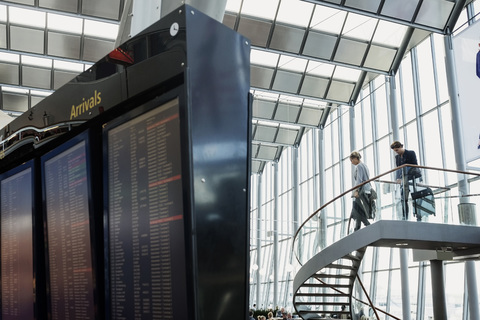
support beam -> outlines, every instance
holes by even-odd
[[[279,175],[278,162],[273,162],[274,172],[274,196],[273,231],[273,255],[272,259],[273,265],[273,299],[274,305],[278,305],[278,272],[279,256],[278,252],[279,234],[279,226],[280,228],[279,219],[279,183]],[[270,281],[270,278],[267,273],[267,281]]]
[[[434,320],[447,320],[446,296],[445,293],[444,272],[444,268],[443,261],[439,260],[430,260],[432,292],[433,308]]]
[[[452,129],[456,162],[458,171],[466,171],[466,163],[463,140],[461,114],[457,88],[457,82],[452,41],[452,35],[444,35],[446,75],[452,115]],[[471,319],[480,319],[480,315],[476,275],[474,261],[465,261],[466,267],[465,281],[467,282],[468,292],[468,302],[470,315]],[[469,194],[469,187],[465,176],[459,178],[459,195]],[[461,197],[460,200],[463,203],[467,201]]]
[[[257,226],[256,242],[257,252],[255,265],[257,266],[256,270],[252,270],[256,275],[256,282],[255,299],[252,304],[256,304],[258,309],[260,306],[260,285],[261,287],[260,270],[262,253],[261,238],[262,240],[261,221],[263,220],[262,193],[261,191],[263,187],[263,176],[259,174],[258,178],[257,199],[257,213],[256,228]]]
[[[399,249],[400,255],[400,270],[402,294],[402,311],[403,319],[410,319],[410,294],[409,285],[408,262],[408,249]],[[397,108],[396,91],[396,82],[394,76],[387,77],[387,83],[389,84],[388,97],[390,105],[390,118],[392,129],[393,136],[393,140],[400,140],[400,136],[399,125]]]

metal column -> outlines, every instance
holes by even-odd
[[[353,107],[352,106],[349,110],[350,131],[350,138],[349,136],[351,148],[352,150],[356,150],[356,140],[355,135],[356,131],[355,116],[355,111]]]
[[[462,171],[466,171],[466,163],[463,145],[463,138],[461,118],[460,105],[458,97],[456,74],[454,62],[454,56],[451,36],[446,35],[444,38],[446,59],[445,59],[448,89],[449,93],[452,116],[452,126],[455,154],[456,165],[458,170]],[[459,191],[461,195],[468,194],[468,185],[465,179],[461,179],[459,182]]]
[[[325,171],[325,158],[323,150],[324,150],[324,134],[323,129],[318,130],[319,150],[319,183],[320,189],[319,196],[320,206],[324,204],[326,201],[325,184],[326,186]],[[327,220],[325,216],[320,211],[319,215],[320,219],[319,220],[319,230],[322,230],[319,233],[318,245],[323,248],[326,244]]]
[[[431,274],[432,290],[433,308],[434,320],[446,320],[447,318],[446,297],[445,293],[444,272],[444,268],[443,261],[439,260],[431,260],[430,263]]]
[[[339,163],[340,161],[339,170],[339,178],[340,190],[345,190],[344,168],[341,164],[344,157],[344,147],[342,135],[343,123],[343,119],[341,109],[337,106],[336,113],[337,111],[338,122],[337,131],[338,141]],[[347,228],[347,224],[342,223],[342,229],[341,234],[346,235],[348,231]],[[341,202],[343,208],[346,208],[346,202],[351,200],[346,197],[342,197]],[[343,209],[342,218],[348,219],[350,213],[346,213]],[[332,129],[332,136],[335,134]]]
[[[319,201],[319,207],[326,203],[326,196],[325,187],[326,183],[325,174],[325,165],[324,142],[324,133],[323,129],[318,129],[318,142],[319,156],[318,160],[319,174],[319,195],[318,193]],[[319,211],[318,218],[318,228],[320,231],[317,236],[318,238],[317,245],[321,248],[325,248],[326,244],[327,228],[327,220],[325,216]],[[321,298],[322,303],[327,298]],[[325,291],[325,289],[322,290]]]
[[[379,138],[378,131],[376,123],[378,123],[377,112],[376,94],[371,94],[370,97],[370,104],[369,104],[371,111],[370,111],[372,119],[372,124],[373,146],[373,161],[374,165],[370,173],[370,179],[377,175],[379,170],[379,161],[378,142]],[[371,300],[375,304],[377,300],[377,289],[376,291],[378,280],[378,252],[378,248],[374,247],[372,257],[372,275],[370,279],[370,290],[369,295]],[[370,88],[370,92],[375,92],[373,81],[369,83]],[[380,196],[380,199],[377,199],[377,207],[381,208]],[[376,182],[372,182],[373,186],[372,186],[375,190],[377,187],[375,183]],[[363,271],[363,263],[360,270]],[[386,93],[389,91],[387,89]],[[362,279],[363,282],[363,276]]]
[[[293,229],[295,233],[300,225],[300,214],[299,212],[300,208],[300,204],[299,199],[300,199],[299,176],[299,156],[298,147],[294,146],[293,150],[292,164],[293,168],[292,173],[292,181],[294,190],[293,197],[293,210],[294,208],[293,217]]]
[[[261,281],[259,272],[261,264],[261,253],[262,249],[261,244],[261,240],[262,234],[261,229],[262,213],[263,215],[262,204],[262,196],[261,198],[262,192],[262,177],[261,173],[258,177],[257,202],[257,236],[256,234],[257,239],[256,243],[257,249],[257,256],[256,263],[257,267],[256,271],[256,286],[255,299],[254,303],[258,304],[257,305],[257,309],[260,305],[259,303],[260,301],[260,289]]]
[[[299,154],[298,146],[294,146],[293,151],[293,159],[292,182],[294,187],[293,200],[293,219],[292,224],[293,230],[294,234],[299,228],[300,224],[300,203],[299,198],[300,200],[299,179],[299,169],[300,169],[298,164]],[[292,265],[293,259],[293,253],[290,249],[289,253],[288,264]],[[288,293],[289,289],[286,289],[284,300],[287,301],[288,297]],[[302,242],[300,241],[301,235],[298,240],[299,242],[298,249],[299,247],[301,251],[301,246]],[[288,282],[291,273],[288,274],[287,280]],[[316,156],[314,156],[314,161],[316,160]],[[314,191],[317,189],[314,186]],[[314,179],[314,184],[315,186],[315,177]]]
[[[454,54],[452,44],[452,36],[447,34],[444,38],[446,59],[446,68],[447,80],[452,116],[452,128],[457,169],[461,171],[466,171],[466,163],[463,145],[463,136],[462,131],[460,105],[458,97],[457,83],[454,59]],[[471,319],[480,319],[479,305],[476,276],[474,261],[466,261],[465,276],[468,288],[469,306],[470,315]],[[468,184],[465,177],[459,181],[459,195],[468,194]]]
[[[273,164],[274,170],[274,198],[273,231],[273,255],[272,259],[273,267],[273,301],[275,305],[278,305],[278,243],[279,225],[278,221],[279,219],[278,214],[279,216],[279,189],[278,184],[279,179],[278,174],[279,176],[278,169],[278,162],[275,161]]]
[[[421,116],[422,106],[420,94],[421,90],[420,89],[420,83],[418,72],[419,74],[417,49],[413,48],[411,51],[411,59],[413,71],[412,77],[413,76],[415,107],[415,112],[417,119],[416,124],[418,139],[418,143],[417,158],[419,159],[419,163],[421,163],[420,159],[425,159],[424,143],[425,139],[424,140],[423,123],[423,119]]]
[[[332,105],[331,103],[328,103],[322,115],[318,132],[319,164],[319,182],[320,190],[319,196],[320,206],[326,203],[326,196],[325,187],[326,183],[325,174],[325,155],[323,151],[325,150],[324,137],[324,130],[325,124],[331,111]],[[319,230],[322,230],[319,233],[318,245],[323,248],[326,244],[327,220],[325,216],[319,211]]]
[[[408,269],[408,249],[399,249],[400,257],[400,269],[402,292],[402,312],[404,320],[410,319],[411,310],[410,309],[410,301]],[[390,113],[390,117],[392,128],[393,140],[399,140],[400,137],[399,124],[397,116],[396,85],[395,76],[390,76],[387,78],[389,85],[389,91]]]

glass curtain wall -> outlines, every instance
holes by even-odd
[[[252,204],[250,306],[256,305],[260,309],[283,307],[292,312],[292,284],[295,272],[300,268],[292,257],[292,241],[295,231],[295,227],[321,206],[320,200],[323,193],[325,202],[352,187],[352,167],[348,156],[354,148],[362,154],[364,163],[369,167],[372,176],[388,171],[394,167],[394,155],[389,146],[393,140],[390,116],[388,78],[379,77],[363,90],[352,114],[347,107],[341,107],[331,115],[325,129],[311,129],[307,131],[297,149],[285,149],[278,163],[267,166],[261,176],[252,175]],[[444,40],[442,35],[431,35],[405,57],[396,75],[397,113],[400,137],[406,148],[416,151],[420,165],[456,169],[451,122],[451,112],[446,81]],[[361,277],[375,305],[398,317],[402,316],[399,249],[369,248],[364,258]],[[431,283],[428,262],[414,262],[409,252],[409,279],[412,319],[433,319]],[[446,262],[445,269],[447,307],[449,319],[466,319],[464,295],[464,262]],[[339,206],[334,220],[327,223],[333,224],[349,217],[349,213],[342,212]],[[313,250],[317,243],[302,243],[304,250]],[[320,186],[320,173],[325,184]],[[350,140],[350,130],[354,130],[352,136],[354,141]],[[480,272],[479,264],[475,262],[476,270]],[[319,168],[318,162],[325,164],[323,168]],[[447,177],[438,177],[448,183]],[[277,276],[273,275],[276,268]]]

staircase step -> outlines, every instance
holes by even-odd
[[[336,269],[353,270],[355,269],[353,267],[348,265],[336,264],[333,263],[328,265],[323,269],[327,268]]]
[[[328,315],[333,314],[344,314],[349,315],[350,313],[349,311],[331,310],[318,310],[312,311],[306,310],[302,311],[304,310],[300,311],[297,311],[297,313],[301,315],[312,314],[319,314],[317,315],[324,314]],[[311,317],[309,315],[308,319],[326,319],[324,318],[319,318]]]
[[[302,287],[315,288],[326,288],[324,287],[331,288],[349,288],[350,286],[350,284],[324,284],[318,283],[320,284],[303,284]]]
[[[326,278],[343,279],[351,279],[355,277],[354,275],[335,274],[330,274],[319,273],[315,274],[315,278]]]
[[[323,320],[327,319],[325,317],[326,314],[323,312],[312,312],[308,313],[308,312],[304,314],[307,315],[308,315],[307,318],[309,320]],[[320,316],[322,314],[325,316]],[[315,316],[312,316],[313,315]]]
[[[347,297],[350,295],[346,293],[298,293],[294,296],[299,297],[339,297]]]
[[[341,259],[346,259],[354,261],[361,261],[363,256],[362,254],[362,257],[355,256],[351,254],[349,254],[345,256]]]
[[[336,316],[340,319],[342,315],[347,315],[347,317],[351,315],[350,309],[353,283],[357,274],[360,265],[365,254],[366,248],[361,248],[350,253],[337,260],[332,262],[311,276],[310,280],[300,286],[294,296],[294,304],[298,313],[303,319],[314,320],[326,319],[323,317]],[[348,307],[347,310],[340,311],[342,306]],[[325,283],[327,282],[340,282],[338,283]],[[314,309],[312,310],[299,310],[301,309]],[[318,291],[312,293],[307,291]]]
[[[349,303],[347,302],[300,302],[302,303],[298,302],[294,304],[297,305],[305,305],[328,306],[339,306],[346,305]]]

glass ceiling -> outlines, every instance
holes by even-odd
[[[433,0],[263,0],[227,0],[223,23],[250,39],[252,47],[251,56],[251,91],[254,97],[253,118],[252,172],[261,172],[267,162],[277,160],[285,147],[298,145],[305,130],[322,127],[331,111],[340,106],[354,107],[362,87],[379,75],[394,75],[406,53],[432,32],[447,34],[452,30],[462,9],[471,1]],[[18,0],[14,1],[0,1],[0,69],[1,109],[12,114],[24,112],[108,53],[113,49],[119,30],[120,19],[125,0],[96,1],[92,0],[55,1],[51,0]]]
[[[310,128],[323,126],[330,112],[340,106],[354,106],[362,87],[379,75],[394,75],[406,53],[433,32],[445,34],[452,30],[462,9],[469,1],[433,0],[305,0],[270,0],[266,1],[246,0],[228,0],[223,23],[251,39],[251,87],[254,95],[253,112],[253,172],[261,172],[267,162],[278,159],[284,147],[298,144],[304,131]],[[298,125],[286,130],[285,125]]]

